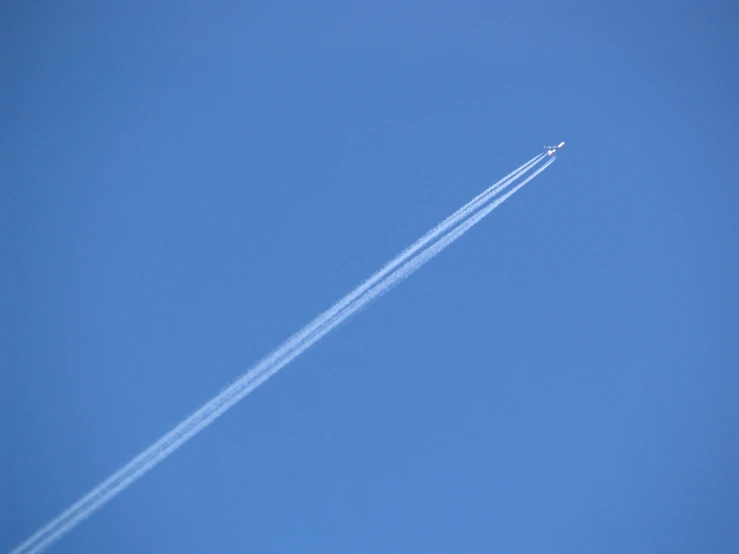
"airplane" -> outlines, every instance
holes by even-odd
[[[552,155],[560,148],[566,143],[563,140],[561,143],[556,146],[544,146],[545,149],[547,149],[547,155],[551,156]]]

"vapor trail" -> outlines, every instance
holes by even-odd
[[[316,318],[308,325],[284,342],[283,345],[254,367],[244,376],[264,369],[262,363],[269,364],[279,360],[279,357],[289,354],[290,350],[298,346],[303,341],[308,339],[312,333],[317,331],[351,303],[380,281],[393,270],[406,261],[429,243],[462,221],[519,178],[544,158],[545,154],[536,156],[492,185],[429,231],[412,245],[407,248],[353,291],[348,294],[328,310]]]
[[[16,548],[11,554],[39,552],[55,542],[140,477],[149,471],[188,440],[211,423],[255,388],[344,321],[351,315],[401,282],[469,229],[555,160],[551,160],[510,191],[470,218],[436,243],[395,271],[397,267],[431,241],[461,221],[506,186],[526,172],[544,156],[539,155],[496,183],[434,228],[369,279],[300,331],[186,419]],[[380,284],[378,282],[392,272],[391,276]]]
[[[96,503],[96,498],[101,495],[108,496],[108,491],[112,488],[118,489],[115,484],[123,479],[141,464],[146,464],[162,446],[168,444],[178,436],[184,428],[205,415],[215,401],[231,393],[234,388],[250,380],[253,375],[262,371],[273,364],[321,327],[343,309],[431,241],[456,224],[484,203],[493,195],[519,177],[544,157],[544,154],[539,154],[492,185],[428,232],[358,287],[291,337],[275,350],[206,404],[145,450],[54,519],[10,553],[17,554],[39,550],[27,550],[47,535],[56,536],[54,529],[70,529],[74,525],[67,526],[66,521],[78,521],[76,514],[80,510],[89,515],[90,511],[84,507],[91,503]],[[42,544],[51,544],[44,539]]]
[[[314,334],[306,341],[275,364],[259,373],[251,372],[247,375],[253,374],[252,380],[245,384],[238,398],[234,399],[233,403],[237,402],[256,388],[324,336],[336,328],[354,313],[385,294],[419,269],[488,215],[501,204],[555,161],[557,157],[553,157],[533,173],[505,194],[496,199],[483,209],[450,232],[438,241],[394,271],[393,273],[330,321],[321,331]],[[231,405],[223,407],[223,411],[228,409]]]
[[[543,165],[505,194],[497,198],[476,214],[466,220],[453,230],[449,232],[433,244],[395,270],[378,284],[364,293],[300,345],[294,351],[287,353],[285,357],[275,364],[259,372],[255,370],[248,372],[246,376],[253,375],[253,381],[248,384],[247,394],[284,366],[351,316],[388,292],[407,278],[487,216],[496,208],[555,161],[557,157],[553,157]]]

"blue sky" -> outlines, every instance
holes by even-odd
[[[581,9],[545,1],[505,7],[488,2],[257,3],[133,2],[117,6],[104,2],[10,2],[2,8],[3,63],[7,68],[4,215],[7,260],[2,381],[2,459],[0,550],[7,551],[119,467],[448,214],[550,143],[568,141],[557,163],[408,281],[313,348],[58,543],[52,552],[574,552],[730,552],[739,539],[739,410],[736,403],[739,334],[735,154],[739,142],[736,75],[738,10],[729,3],[625,3]]]

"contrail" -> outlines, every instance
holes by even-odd
[[[431,246],[407,262],[400,268],[395,270],[392,274],[354,303],[363,307],[370,302],[384,295],[455,241],[521,188],[555,161],[557,157],[552,157],[550,160],[505,194],[497,198],[475,215],[470,217]],[[354,313],[358,308],[350,306],[345,310]],[[349,316],[341,316],[343,320]],[[331,329],[336,328],[332,323]]]
[[[20,545],[10,554],[20,554],[27,551],[34,552],[40,550],[26,550],[45,536],[57,536],[54,530],[71,529],[78,521],[76,515],[81,509],[86,515],[82,519],[93,512],[84,507],[93,503],[97,505],[96,498],[102,495],[107,498],[112,497],[108,491],[113,487],[117,491],[116,483],[129,480],[125,477],[142,464],[147,465],[160,449],[176,439],[187,426],[205,416],[215,402],[232,394],[234,389],[248,382],[254,374],[260,372],[269,367],[294,348],[343,309],[358,298],[401,264],[442,233],[457,224],[490,198],[523,174],[543,158],[545,154],[539,154],[489,187],[428,232],[358,287],[294,335],[206,404],[82,498]],[[43,539],[43,545],[51,544],[56,538],[48,542]]]
[[[144,474],[151,470],[160,462],[271,376],[359,310],[394,287],[453,242],[554,161],[553,158],[514,188],[468,219],[433,245],[398,269],[400,265],[427,244],[460,222],[510,183],[525,173],[544,156],[540,154],[485,191],[425,235],[356,289],[293,336],[280,347],[132,460],[16,548],[11,554],[39,552],[51,545]],[[391,276],[378,285],[378,282],[392,272]]]
[[[429,231],[412,245],[407,248],[353,291],[348,294],[328,310],[316,318],[308,325],[291,337],[269,356],[252,368],[247,374],[259,371],[267,364],[273,363],[281,356],[288,354],[290,350],[329,322],[334,316],[380,281],[401,264],[417,253],[421,249],[466,218],[524,174],[545,157],[545,154],[539,154],[492,185]]]
[[[397,269],[388,277],[332,320],[320,331],[275,364],[259,373],[251,371],[245,376],[253,375],[252,380],[245,384],[239,395],[233,402],[237,402],[252,391],[312,345],[344,322],[347,318],[373,301],[378,299],[411,275],[483,219],[491,212],[556,160],[555,156],[507,193],[496,199],[483,209],[443,237],[437,242]]]

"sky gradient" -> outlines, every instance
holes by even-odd
[[[580,11],[539,1],[502,9],[488,2],[253,3],[133,2],[116,7],[104,2],[9,2],[2,10],[2,57],[11,86],[4,89],[4,214],[6,260],[1,422],[0,551],[8,551],[159,437],[257,361],[461,205],[550,144],[567,141],[558,162],[406,282],[292,363],[192,441],[54,546],[51,552],[440,552],[732,552],[739,539],[739,376],[737,181],[732,160],[739,144],[736,65],[739,10],[728,3],[674,3],[668,11],[649,1]]]

